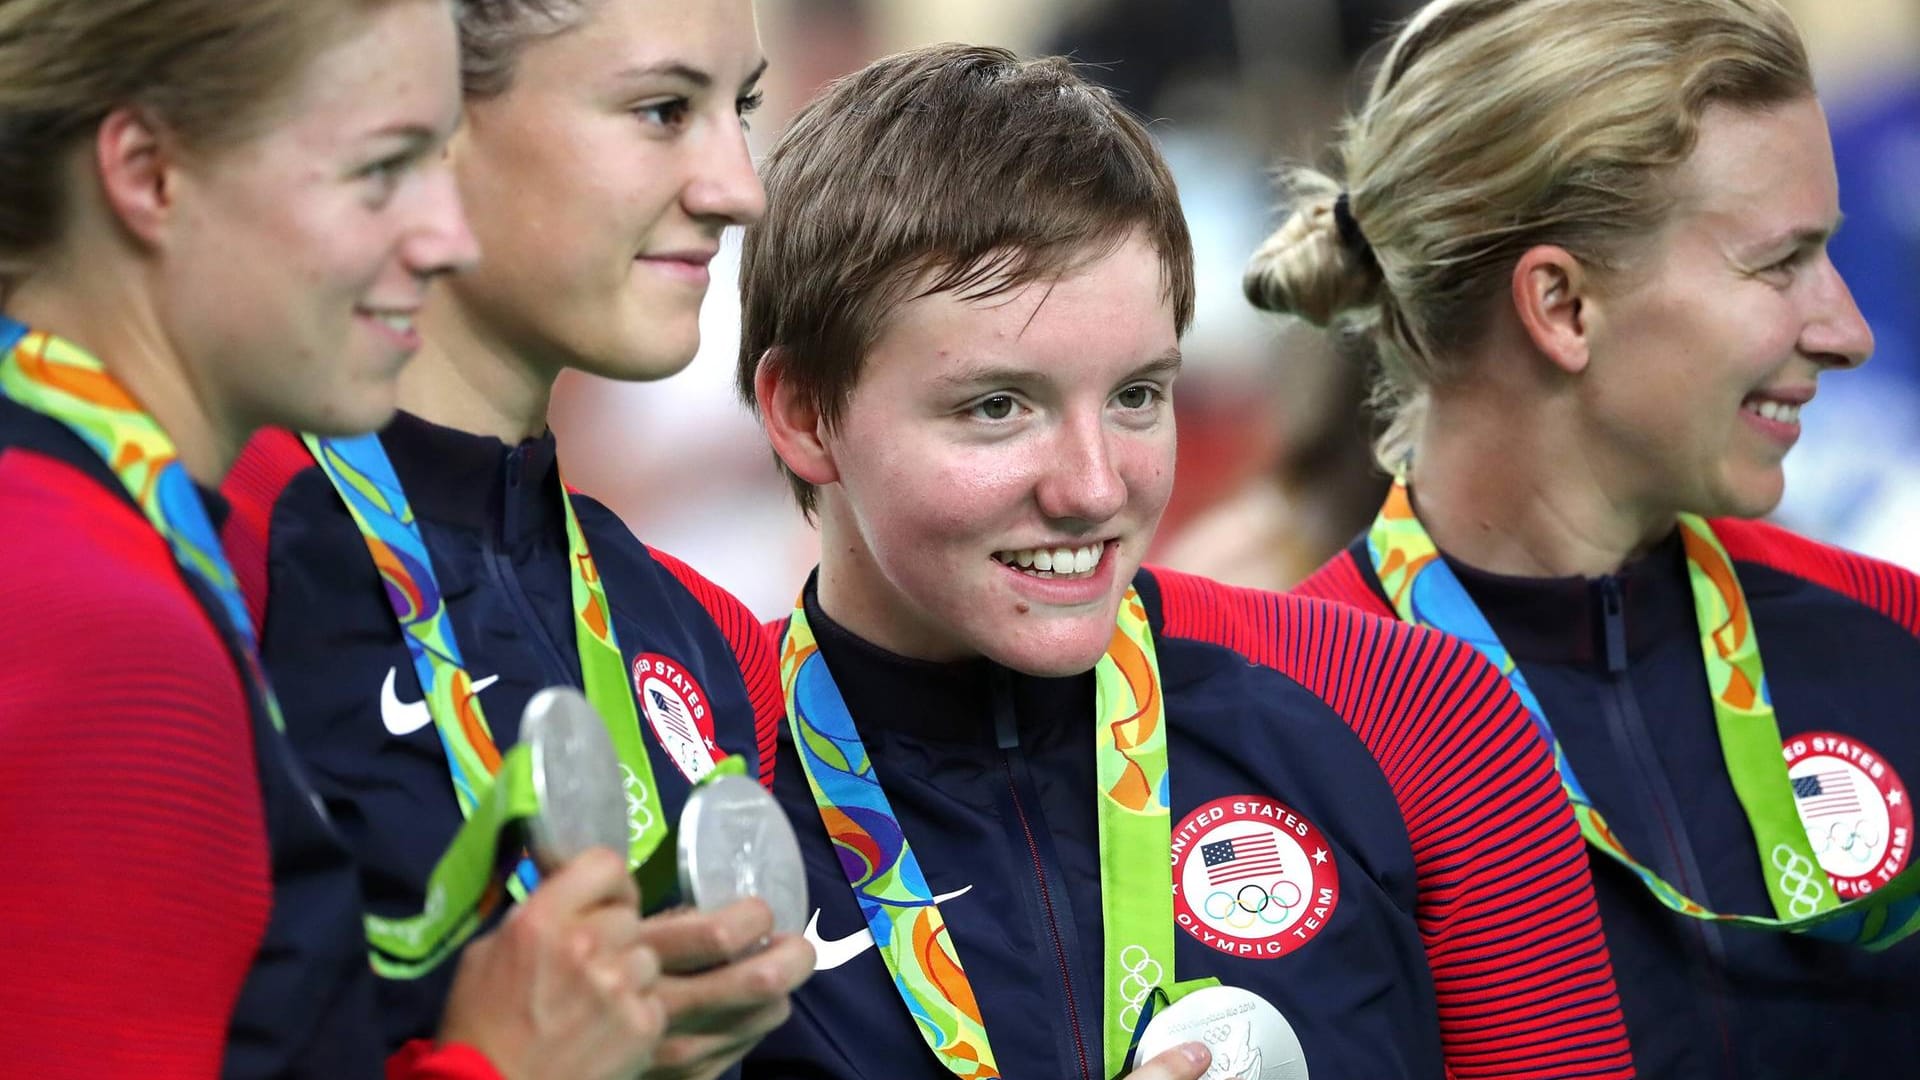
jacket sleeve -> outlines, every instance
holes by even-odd
[[[215,628],[181,581],[164,543],[131,508],[67,464],[15,448],[0,459],[0,622],[0,851],[7,852],[6,883],[0,890],[0,950],[9,970],[0,983],[0,1075],[46,1077],[211,1077],[220,1071],[229,1017],[265,929],[271,901],[266,834],[244,690]]]
[[[1168,633],[1214,641],[1291,678],[1330,705],[1366,744],[1391,786],[1409,835],[1418,879],[1416,916],[1435,983],[1448,1071],[1457,1080],[1632,1076],[1631,1059],[1582,839],[1554,770],[1548,745],[1500,674],[1468,646],[1443,635],[1321,601],[1222,586],[1202,579],[1157,570]]]
[[[385,1080],[502,1080],[502,1076],[485,1056],[472,1047],[456,1043],[441,1045],[425,1038],[408,1042],[387,1060]]]

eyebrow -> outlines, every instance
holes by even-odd
[[[451,134],[452,126],[444,130],[436,127],[409,122],[403,122],[372,129],[364,137],[371,140],[396,139],[404,144],[399,152],[402,156],[417,158],[435,150]]]
[[[619,71],[615,77],[615,81],[628,82],[648,77],[667,76],[681,79],[700,89],[707,89],[713,86],[715,80],[710,73],[683,60],[675,59],[628,67]],[[742,88],[750,87],[759,81],[768,68],[768,59],[762,58],[754,69],[741,83]]]
[[[1829,226],[1807,226],[1771,236],[1752,248],[1757,252],[1773,251],[1785,248],[1796,250],[1821,246],[1828,242],[1843,226],[1846,217],[1842,214]]]
[[[988,363],[966,367],[938,378],[939,385],[956,389],[968,389],[983,385],[1027,383],[1042,372],[1032,367]],[[1122,381],[1174,373],[1182,367],[1183,359],[1179,347],[1175,346],[1151,360],[1128,372]]]

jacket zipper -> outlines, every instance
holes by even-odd
[[[577,671],[578,661],[569,664],[566,652],[551,638],[513,569],[510,554],[501,546],[501,538],[512,534],[517,522],[523,452],[517,448],[510,452],[505,465],[505,471],[502,513],[498,531],[487,530],[483,542],[487,566],[495,583],[511,600],[523,632],[542,647],[556,681],[580,685],[583,675]]]
[[[1079,1066],[1079,1075],[1085,1080],[1094,1080],[1073,986],[1067,954],[1053,902],[1043,859],[1020,795],[1011,760],[1020,747],[1010,680],[1006,670],[995,667],[992,677],[996,741],[1008,787],[1008,793],[1033,867],[1038,894],[1064,992],[1067,1015]]]
[[[1653,810],[1660,834],[1665,838],[1675,873],[1671,882],[1686,895],[1698,895],[1703,878],[1687,837],[1676,798],[1661,766],[1631,682],[1623,597],[1619,580],[1611,576],[1599,580],[1603,619],[1603,635],[1608,692],[1603,698],[1607,723],[1618,756],[1629,766],[1624,772],[1634,782],[1639,799]],[[1717,927],[1701,920],[1689,919],[1687,937],[1694,942],[1696,953],[1705,953],[1713,962],[1691,964],[1695,976],[1711,984],[1719,982],[1716,970],[1725,964],[1724,944]],[[1719,1039],[1719,1058],[1727,1076],[1733,1077],[1732,1041],[1722,1009],[1715,1003],[1718,993],[1708,993],[1708,1005]]]

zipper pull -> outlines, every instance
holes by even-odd
[[[1015,707],[1010,675],[1006,668],[995,663],[991,671],[990,681],[995,725],[996,747],[1003,751],[1017,748],[1019,744]]]
[[[1627,670],[1627,644],[1624,615],[1624,600],[1618,579],[1612,575],[1601,579],[1599,583],[1602,596],[1606,669],[1609,673],[1620,674]]]

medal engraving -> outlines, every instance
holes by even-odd
[[[1141,1037],[1135,1060],[1142,1063],[1175,1046],[1192,1041],[1205,1042],[1212,1054],[1212,1063],[1201,1080],[1308,1080],[1308,1069],[1298,1037],[1280,1012],[1258,995],[1238,987],[1218,986],[1197,990],[1154,1016]]]

